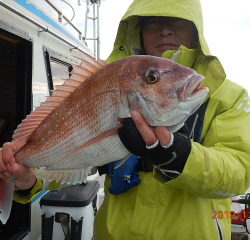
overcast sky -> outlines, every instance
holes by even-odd
[[[250,0],[201,0],[204,19],[204,34],[212,54],[217,56],[221,62],[227,74],[227,78],[236,82],[246,88],[250,91],[250,74],[249,76],[250,63]],[[133,0],[102,0],[100,10],[100,25],[101,55],[101,59],[106,59],[109,55],[112,49],[118,26],[120,20]],[[76,15],[72,22],[77,25],[80,30],[84,31],[84,24],[86,7],[86,3],[81,0],[81,6],[78,5],[78,0],[67,0],[75,8]],[[61,0],[50,0],[55,3],[60,3],[65,15],[70,19],[73,15],[73,11]],[[87,37],[92,37],[92,27],[89,23]],[[90,8],[90,17],[92,13],[92,5]],[[92,47],[91,42],[88,46]],[[38,1],[45,1],[43,0],[35,0]]]

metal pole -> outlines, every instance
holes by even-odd
[[[94,40],[96,37],[96,31],[95,27],[96,23],[95,8],[95,3],[93,3],[93,36]],[[95,40],[94,41],[94,54],[95,58],[97,58],[96,53],[96,40]]]
[[[58,14],[58,19],[61,24],[62,24],[62,20],[63,16],[62,14]]]
[[[87,23],[89,8],[88,10],[89,5],[88,7],[89,1],[90,0],[87,0],[86,3],[86,7],[85,22],[85,28],[84,37],[85,39],[84,40],[87,45],[86,41],[87,35]]]
[[[100,59],[100,35],[99,20],[99,14],[100,0],[97,0],[97,60]]]

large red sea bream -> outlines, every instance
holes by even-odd
[[[208,88],[200,88],[204,78],[193,70],[182,66],[167,59],[150,56],[130,56],[106,65],[103,61],[98,62],[81,52],[82,60],[81,65],[73,65],[73,71],[71,77],[65,80],[63,86],[57,86],[52,95],[25,119],[18,127],[14,134],[13,147],[17,162],[29,168],[39,168],[34,173],[39,177],[45,179],[55,179],[74,184],[85,181],[90,171],[93,166],[100,166],[113,161],[126,158],[131,155],[119,139],[117,132],[121,125],[120,119],[130,117],[130,111],[138,111],[150,126],[165,126],[172,132],[177,131],[183,124],[187,117],[197,109],[208,93]],[[4,224],[7,220],[11,205],[15,179],[11,179],[7,184],[0,179],[0,219]]]

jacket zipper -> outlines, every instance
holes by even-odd
[[[218,240],[224,240],[224,237],[222,229],[220,224],[218,220],[218,218],[215,218],[214,220],[215,226],[217,233]],[[215,211],[217,210],[213,210],[213,212]]]

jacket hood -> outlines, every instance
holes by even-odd
[[[162,57],[170,59],[184,66],[192,68],[205,77],[202,87],[209,87],[209,92],[205,101],[215,92],[226,78],[225,72],[220,62],[216,56],[211,55],[207,44],[203,34],[203,20],[201,6],[199,0],[134,0],[121,20],[119,26],[113,49],[110,55],[106,61],[109,63],[134,54],[134,49],[137,48],[141,49],[140,40],[139,27],[135,28],[139,20],[139,16],[154,16],[177,17],[186,19],[193,22],[198,30],[199,42],[197,49],[188,49],[181,45],[177,51],[167,50],[163,53]]]
[[[203,35],[203,20],[201,6],[199,0],[134,0],[121,20],[119,26],[113,50],[108,59],[107,62],[111,62],[129,55],[133,54],[132,47],[141,48],[140,43],[139,31],[139,27],[135,29],[135,27],[139,20],[139,16],[155,16],[174,17],[183,18],[193,22],[198,30],[199,41],[200,47],[205,56],[211,55],[207,44],[205,39]],[[123,48],[123,51],[120,50]]]

